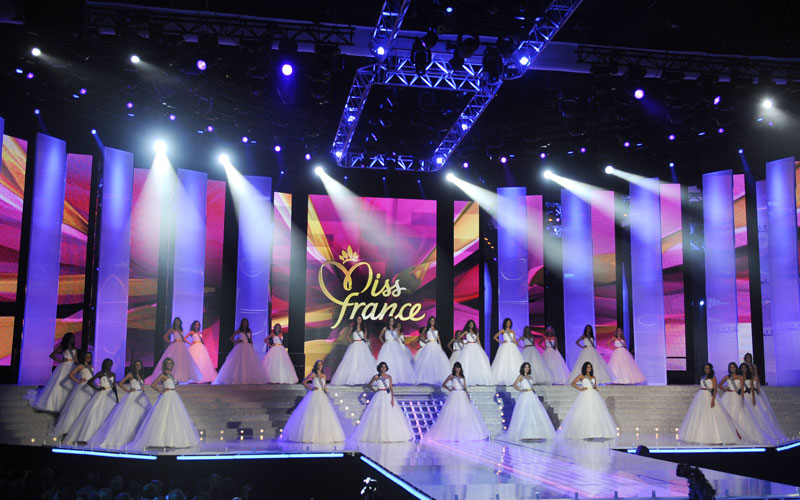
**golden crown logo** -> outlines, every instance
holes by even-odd
[[[347,249],[342,251],[339,257],[342,263],[353,262],[359,262],[359,257],[358,253],[353,251],[350,245],[348,245]]]

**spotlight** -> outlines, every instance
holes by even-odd
[[[281,67],[281,74],[287,77],[291,76],[293,74],[294,70],[292,65],[288,63],[284,63]]]
[[[521,66],[528,66],[530,63],[530,58],[526,56],[521,56],[518,61]]]
[[[97,133],[96,129],[91,129],[90,133],[93,135],[96,135]]]
[[[767,109],[771,109],[773,106],[773,102],[771,99],[767,98],[763,100],[761,104],[763,108]]]
[[[306,161],[310,161],[311,159],[311,155],[310,153],[306,153],[304,157]]]
[[[467,123],[462,122],[461,127],[462,131],[467,131],[469,128],[469,124]]]
[[[169,120],[171,121],[175,121],[176,119],[176,115],[172,114],[169,115]]]
[[[384,56],[386,52],[385,48],[382,46],[378,46],[376,49],[376,54],[380,56]]]
[[[154,149],[157,154],[162,154],[166,153],[167,147],[166,143],[162,140],[158,140],[154,142]]]
[[[209,125],[206,127],[206,131],[208,132],[212,132],[214,131],[214,127],[213,125]]]
[[[741,149],[738,149],[738,154],[743,154],[743,149],[739,148]]]
[[[701,306],[704,306],[705,304],[705,302],[702,298],[699,302],[700,307]]]
[[[450,182],[454,182],[456,180],[456,176],[452,173],[448,173],[446,176],[446,180]]]
[[[454,8],[452,6],[448,6],[445,8],[445,12],[449,14],[453,13],[454,12]]]
[[[718,95],[714,97],[713,101],[713,105],[716,106],[721,103],[721,96]]]
[[[134,105],[132,102],[127,102],[126,104],[126,108],[128,109],[132,109]]]
[[[31,49],[31,53],[34,57],[38,57],[40,56],[42,52],[41,51],[38,47],[34,47]]]
[[[436,157],[435,159],[435,163],[438,165],[443,165],[444,163],[444,158],[442,157]]]
[[[553,178],[554,175],[552,171],[548,169],[543,172],[543,176],[544,178],[549,180]]]
[[[230,164],[230,158],[227,154],[223,153],[218,156],[218,160],[221,165],[225,166],[229,164]]]
[[[644,99],[645,93],[643,89],[636,89],[634,92],[634,98],[638,100]]]
[[[467,162],[463,162],[462,167],[462,168],[466,169],[469,168],[469,163]]]
[[[506,164],[508,160],[506,156],[501,156],[499,159],[500,163],[502,164]]]
[[[668,139],[670,141],[674,141],[676,138],[677,137],[673,134],[669,134]]]
[[[273,149],[277,153],[281,152],[282,149],[280,145],[275,145]]]
[[[316,166],[314,169],[314,173],[318,176],[322,176],[325,172],[324,168],[321,166]]]
[[[16,68],[15,71],[18,74],[23,74],[23,72],[22,68]]]
[[[542,151],[539,155],[540,159],[546,159],[547,155],[547,153],[543,152]]]
[[[35,75],[34,74],[33,72],[29,72],[26,74],[26,78],[30,80],[31,79],[33,79]]]
[[[625,141],[623,144],[623,145],[625,148],[629,148],[631,145],[630,141]]]
[[[384,175],[382,178],[382,181],[386,181],[386,177]]]
[[[247,136],[243,136],[242,135],[241,140],[243,143],[247,143],[249,142],[249,138]]]
[[[604,170],[606,174],[613,174],[614,170],[614,167],[611,165],[607,165]]]
[[[79,90],[79,94],[81,95],[85,95],[87,93],[87,89],[86,88],[82,88]]]
[[[39,115],[40,114],[40,110],[41,109],[37,108],[33,110],[35,115]]]
[[[206,61],[202,59],[198,59],[196,62],[196,66],[199,71],[205,71],[207,68],[207,63]]]
[[[586,147],[581,147],[580,149],[580,153],[586,153],[587,149]]]
[[[674,168],[675,167],[675,163],[674,162],[670,162],[669,165],[670,168]]]
[[[723,127],[719,127],[721,128],[718,128],[717,132],[719,133],[717,134],[722,134],[726,131],[725,130]]]
[[[137,64],[141,62],[141,60],[139,56],[135,54],[134,54],[130,56],[130,62],[134,64]]]

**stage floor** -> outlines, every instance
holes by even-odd
[[[169,451],[161,454],[197,459],[199,455],[242,455],[256,453],[360,452],[428,495],[439,500],[459,500],[499,498],[541,499],[586,498],[686,498],[689,492],[686,479],[676,476],[674,463],[617,451],[633,445],[636,440],[656,444],[655,436],[623,436],[611,441],[580,441],[559,439],[535,442],[511,443],[495,440],[455,443],[433,442],[417,442],[384,444],[347,442],[335,445],[312,445],[282,442],[277,440],[205,441],[199,449]],[[705,475],[717,492],[717,498],[735,498],[800,497],[797,487],[703,469]],[[659,439],[659,446],[674,447],[679,443]]]

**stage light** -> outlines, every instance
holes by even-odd
[[[444,163],[444,158],[442,157],[436,157],[435,161],[437,165],[443,165]]]
[[[243,136],[242,135],[241,140],[243,143],[247,143],[249,142],[249,138],[247,136]]]
[[[586,147],[581,147],[580,149],[580,153],[586,153],[587,149]]]
[[[288,63],[284,63],[281,67],[281,74],[287,77],[291,76],[293,74],[294,70],[292,65]]]
[[[26,74],[26,78],[30,80],[31,79],[33,79],[35,75],[34,74],[33,72],[29,72]]]
[[[548,169],[543,172],[543,177],[548,180],[553,178],[553,172],[550,170]]]
[[[705,130],[697,133],[698,136],[705,136],[706,134]]]
[[[277,153],[281,152],[281,148],[282,149],[280,145],[275,145],[273,149]]]
[[[668,139],[670,141],[674,141],[676,138],[677,137],[673,134],[669,134]]]
[[[386,177],[384,175],[382,178],[382,181],[386,181]]]
[[[343,155],[343,152],[341,151],[336,151],[334,154],[337,159],[341,159]]]
[[[86,88],[82,88],[79,90],[79,94],[81,95],[85,95],[87,93],[87,89]]]
[[[526,56],[521,56],[519,59],[519,64],[523,66],[526,66],[530,64],[530,58]]]
[[[606,174],[613,174],[614,170],[614,167],[611,165],[607,165],[604,170]]]
[[[508,160],[506,156],[501,156],[499,160],[501,164],[506,164]]]
[[[378,46],[376,50],[376,54],[380,56],[384,56],[386,52],[386,49],[382,46]]]
[[[623,145],[625,148],[629,148],[631,145],[630,141],[625,141],[623,144]]]
[[[134,54],[130,56],[130,62],[134,64],[137,64],[141,62],[141,60],[139,56],[135,54]]]
[[[23,72],[22,68],[16,68],[15,71],[18,74],[23,74]]]
[[[207,69],[207,65],[206,61],[202,59],[198,59],[196,62],[196,66],[199,71],[204,71]]]
[[[670,168],[674,168],[675,164],[674,162],[670,162],[669,165]]]
[[[169,115],[169,120],[171,121],[175,121],[176,119],[176,115],[172,114]]]
[[[37,108],[33,110],[35,115],[39,115],[40,114],[40,110],[41,109]]]
[[[717,134],[722,134],[726,131],[725,130],[723,127],[719,127],[721,128],[718,128],[717,132],[719,133]]]
[[[345,181],[348,180],[348,176],[345,175],[344,178]]]
[[[318,176],[321,176],[326,173],[325,172],[324,168],[321,166],[316,166],[314,169],[314,173]]]
[[[40,56],[42,52],[41,51],[38,47],[34,47],[31,49],[31,53],[34,57],[38,57]]]
[[[741,149],[738,149],[738,154],[743,154],[743,149],[739,148]]]
[[[306,153],[304,156],[304,157],[306,161],[310,161],[311,159],[312,158],[310,153]]]
[[[713,104],[714,106],[718,105],[721,101],[721,96],[717,95],[718,96],[715,96],[713,100]]]
[[[134,105],[132,102],[127,102],[126,104],[126,108],[128,109],[132,109]]]
[[[634,98],[638,100],[644,99],[645,93],[643,89],[636,89],[634,92]]]
[[[454,182],[456,180],[456,176],[452,173],[448,173],[446,176],[446,180],[450,182]]]
[[[214,127],[212,125],[208,125],[206,128],[207,133],[208,132],[212,132],[214,131]]]
[[[701,306],[704,306],[705,304],[705,302],[702,298],[699,302],[700,307]]]
[[[767,98],[763,100],[761,104],[763,108],[767,109],[771,109],[773,106],[773,102],[771,99]]]
[[[469,128],[469,124],[465,123],[462,123],[461,126],[462,131],[467,131]]]
[[[454,12],[454,8],[452,6],[448,6],[445,8],[445,12],[449,14],[453,13]]]
[[[153,146],[156,153],[158,154],[162,154],[166,153],[167,147],[166,143],[162,140],[159,140],[155,141]]]
[[[542,151],[539,155],[540,159],[546,159],[547,155],[547,153],[543,152]]]
[[[462,168],[466,169],[469,168],[469,163],[467,162],[463,162],[462,167]]]
[[[91,129],[90,133],[93,135],[96,135],[97,133],[96,129]]]

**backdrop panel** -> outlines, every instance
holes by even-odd
[[[535,333],[543,333],[545,328],[545,299],[544,276],[544,228],[543,197],[539,195],[528,195],[527,199],[527,253],[528,274],[527,278],[529,313],[528,323]]]
[[[527,275],[528,271],[527,254],[527,204],[525,187],[506,187],[497,189],[497,237],[498,259],[498,305],[499,323],[494,329],[488,326],[484,329],[487,334],[502,328],[502,321],[507,317],[511,319],[517,334],[521,334],[523,327],[528,324],[528,288]]]
[[[461,330],[468,320],[474,320],[479,330],[483,324],[480,317],[480,269],[478,249],[479,245],[479,206],[477,202],[456,200],[454,204],[454,259],[453,310],[454,330]],[[443,341],[447,343],[455,332],[440,332]]]
[[[607,343],[614,333],[617,326],[617,300],[615,226],[615,193],[611,191],[596,190],[592,192],[591,203],[594,295],[595,313],[595,333],[598,351],[608,360],[611,353]]]
[[[173,271],[172,317],[181,317],[186,332],[194,320],[203,321],[204,278],[205,268],[205,247],[207,188],[207,173],[183,169],[178,169],[177,174],[178,181],[175,208]]]
[[[772,323],[771,298],[771,289],[769,247],[767,187],[765,180],[756,181],[756,193],[758,236],[759,260],[763,338],[765,383],[772,383],[776,380],[775,351]]]
[[[681,199],[682,201],[681,184],[660,184],[660,214],[664,300],[664,308],[667,366],[667,370],[683,371],[687,369],[684,275],[683,233]]]

